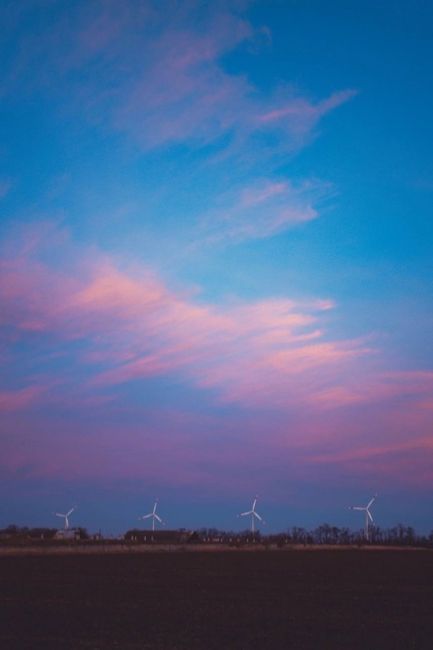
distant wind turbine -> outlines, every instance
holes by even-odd
[[[144,520],[147,519],[152,518],[152,531],[155,531],[155,521],[157,521],[162,524],[164,524],[163,520],[162,520],[156,512],[158,501],[159,500],[156,500],[152,511],[151,513],[139,517],[140,520]]]
[[[64,519],[64,530],[68,530],[69,528],[69,516],[76,510],[76,506],[73,506],[66,514],[54,512],[54,514],[59,517]]]
[[[373,517],[370,511],[370,509],[377,497],[376,493],[371,499],[366,506],[360,507],[362,506],[350,506],[349,509],[354,510],[361,511],[365,512],[365,517],[364,534],[367,541],[369,540],[369,530],[370,522],[374,523]]]
[[[253,502],[251,510],[246,512],[240,513],[239,517],[247,516],[251,516],[251,531],[254,536],[255,530],[255,519],[257,519],[261,522],[264,523],[264,522],[261,516],[257,513],[255,509],[258,497],[256,496]]]

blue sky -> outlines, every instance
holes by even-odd
[[[433,376],[432,319],[432,83],[432,9],[429,3],[219,2],[206,6],[192,2],[54,2],[2,3],[0,48],[5,69],[0,88],[0,299],[1,305],[0,462],[3,490],[12,496],[0,506],[0,523],[52,523],[50,512],[80,502],[80,524],[124,531],[158,495],[174,526],[238,526],[235,515],[258,492],[272,530],[328,520],[346,526],[354,523],[346,501],[362,501],[378,491],[379,523],[390,525],[401,519],[425,531],[431,528]]]

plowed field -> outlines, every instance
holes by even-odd
[[[433,551],[307,551],[280,552],[148,553],[137,555],[115,555],[15,557],[0,557],[0,649],[121,649],[193,650],[312,649],[433,649]]]

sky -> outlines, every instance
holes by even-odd
[[[4,0],[0,6],[0,437],[0,525],[59,525],[52,513],[78,506],[70,522],[113,535],[134,527],[158,497],[160,513],[170,528],[211,526],[239,530],[246,527],[236,514],[249,508],[255,495],[268,532],[328,523],[359,529],[363,521],[347,506],[364,504],[378,492],[373,515],[384,528],[403,521],[426,533],[433,529],[433,220],[432,106],[433,8],[429,1],[367,0],[362,3],[332,0],[192,1]]]

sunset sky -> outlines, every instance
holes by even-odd
[[[0,528],[10,524],[58,526],[52,511],[79,505],[70,522],[114,534],[136,526],[138,516],[150,511],[157,496],[166,526],[244,528],[236,513],[249,508],[255,495],[269,531],[328,523],[360,528],[363,520],[347,506],[364,504],[377,491],[376,520],[383,527],[402,521],[425,533],[433,529],[433,200],[432,115],[433,8],[431,2],[319,0],[182,2],[135,0],[109,1],[7,0],[0,7],[0,370]]]

